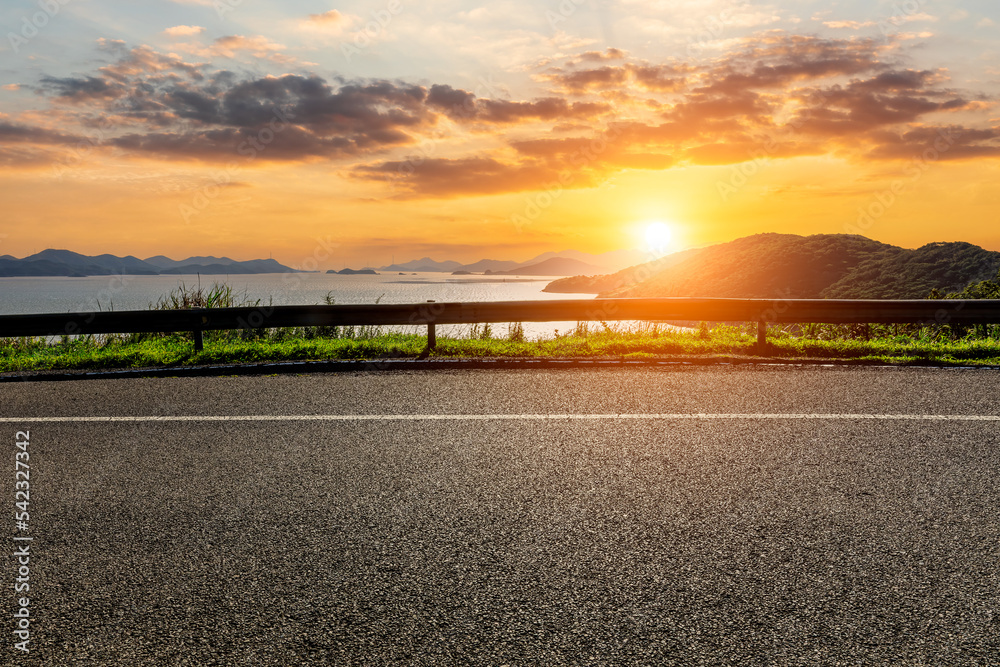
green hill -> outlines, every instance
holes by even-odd
[[[925,298],[933,288],[945,292],[960,291],[971,283],[994,277],[1000,264],[1000,253],[988,251],[978,246],[963,242],[939,243],[929,244],[915,250],[902,249],[893,256],[880,261],[865,261],[858,265],[848,276],[825,289],[822,296],[829,298],[866,298],[881,299],[904,298]]]
[[[934,288],[947,292],[961,291],[968,284],[993,277],[1000,266],[1000,254],[966,243],[934,243],[912,250],[882,243],[857,235],[821,235],[805,236],[769,233],[746,237],[722,244],[676,253],[656,261],[604,276],[576,277],[554,281],[545,290],[551,292],[583,292],[620,297],[652,297],[685,296],[752,298],[872,298],[881,299],[924,298]]]

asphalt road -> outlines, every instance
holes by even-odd
[[[31,653],[13,650],[15,558],[3,564],[3,665],[353,665],[414,664],[559,665],[1000,665],[1000,422],[980,418],[1000,415],[1000,372],[963,370],[678,367],[643,369],[418,372],[21,383],[0,386],[0,439],[6,471],[0,474],[7,552],[30,534]],[[420,415],[410,419],[45,422],[34,418],[113,416],[226,416],[236,415]],[[30,529],[13,525],[15,432],[30,429]],[[973,415],[973,420],[888,418],[883,415]],[[621,413],[662,415],[644,418],[608,418]]]

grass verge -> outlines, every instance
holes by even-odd
[[[768,347],[761,355],[756,347],[756,335],[750,327],[726,326],[679,331],[651,325],[640,330],[626,331],[611,329],[595,332],[582,327],[573,332],[550,339],[531,341],[515,334],[500,338],[476,328],[466,337],[440,337],[431,358],[565,358],[648,359],[683,356],[706,358],[720,357],[777,358],[792,360],[831,359],[897,364],[977,365],[1000,366],[1000,340],[993,338],[965,338],[949,340],[923,340],[901,335],[861,339],[845,338],[817,339],[793,335],[779,329],[769,334]],[[423,335],[384,332],[371,328],[361,331],[282,330],[251,332],[217,332],[206,336],[204,351],[196,352],[188,335],[83,337],[50,344],[41,339],[0,339],[0,372],[17,372],[82,369],[118,369],[297,360],[416,358],[427,346]]]

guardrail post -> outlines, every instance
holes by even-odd
[[[433,350],[436,346],[436,328],[435,323],[432,321],[428,322],[427,347],[428,350]],[[427,303],[434,303],[434,300],[428,300]]]
[[[200,325],[204,324],[206,322],[206,318],[199,313],[199,327],[193,332],[195,352],[201,352],[204,348],[204,343],[203,330]]]
[[[757,348],[759,353],[763,353],[766,349],[767,341],[766,343],[767,324],[766,320],[760,319],[757,324],[758,328],[757,333]]]

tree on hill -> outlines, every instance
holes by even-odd
[[[936,299],[957,299],[961,300],[970,299],[1000,299],[1000,271],[998,271],[997,276],[992,279],[985,280],[969,284],[961,291],[944,294],[937,288],[931,290],[927,298]]]
[[[1000,270],[995,277],[969,284],[962,290],[957,292],[943,293],[937,288],[931,290],[927,298],[934,299],[951,299],[964,300],[987,299],[1000,299]],[[957,337],[962,337],[973,331],[983,338],[990,337],[997,337],[1000,333],[1000,326],[995,324],[967,325],[953,323],[948,325],[953,335]]]

